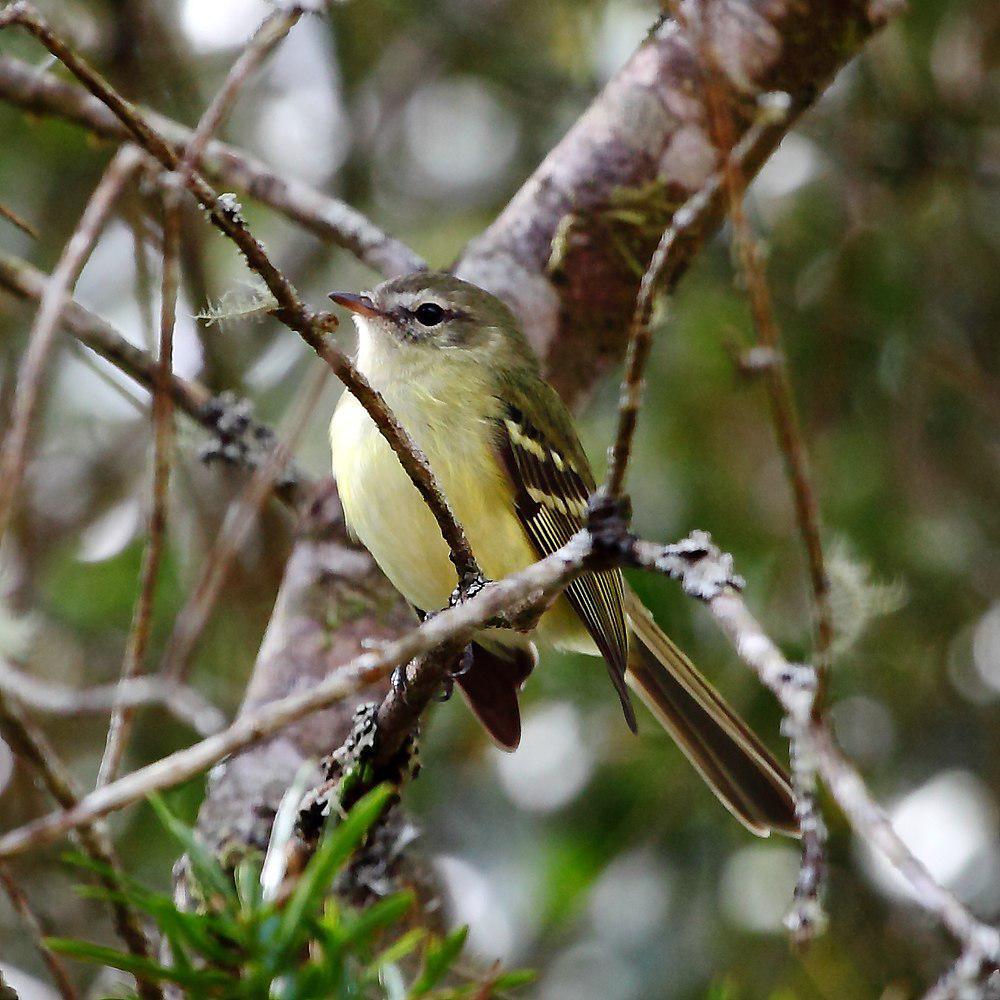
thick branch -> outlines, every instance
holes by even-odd
[[[566,400],[574,400],[621,357],[640,279],[674,210],[704,185],[718,163],[702,98],[707,70],[675,21],[666,21],[608,85],[493,223],[467,247],[456,267],[458,273],[496,293],[516,311],[554,383]],[[870,4],[861,0],[722,0],[713,4],[706,30],[723,57],[722,93],[739,138],[755,118],[753,95],[775,91],[788,92],[796,115],[820,93],[832,76],[858,52],[868,37],[902,6],[896,3]],[[722,217],[724,196],[717,191],[703,221],[677,248],[663,276],[664,288],[672,288]],[[795,116],[771,128],[741,165],[745,177],[750,180],[794,121]]]

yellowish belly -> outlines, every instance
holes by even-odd
[[[388,578],[411,604],[428,612],[446,606],[458,579],[436,522],[381,434],[357,401],[345,393],[330,424],[334,471],[347,522],[352,532],[371,553]],[[422,411],[411,419],[397,406],[395,411],[428,458],[456,516],[465,529],[475,554],[486,576],[496,580],[529,566],[538,559],[514,510],[510,489],[490,443],[491,424],[463,413]],[[583,624],[563,599],[541,619],[536,637],[545,643],[592,653],[597,652]]]

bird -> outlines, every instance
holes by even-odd
[[[521,570],[562,546],[584,526],[596,481],[566,405],[542,375],[537,358],[512,312],[496,295],[446,272],[423,271],[389,279],[363,293],[331,292],[329,297],[352,314],[358,331],[357,368],[382,397],[427,460],[486,577],[497,580]],[[637,729],[629,688],[635,691],[722,803],[751,833],[798,835],[794,795],[786,770],[654,620],[616,567],[577,577],[540,617],[529,635],[513,629],[484,628],[470,645],[455,679],[469,706],[497,745],[513,752],[522,732],[518,694],[538,662],[538,648],[570,650],[603,658],[631,730]],[[357,398],[345,390],[329,425],[333,468],[348,530],[367,549],[388,579],[421,616],[447,606],[459,580],[437,522],[381,432]]]

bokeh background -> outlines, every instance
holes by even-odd
[[[937,877],[987,919],[1000,916],[1000,348],[1000,126],[997,115],[1000,8],[985,2],[918,3],[847,69],[779,149],[750,191],[822,504],[841,630],[832,688],[837,731],[910,844]],[[726,815],[647,716],[636,739],[624,727],[602,670],[589,660],[550,657],[527,686],[524,744],[513,757],[491,750],[459,700],[436,709],[424,745],[425,771],[407,795],[471,931],[471,954],[540,970],[530,995],[552,1000],[914,997],[948,965],[953,948],[831,810],[830,931],[805,954],[793,954],[781,925],[798,859],[792,843],[754,840]],[[245,96],[223,134],[269,162],[353,202],[436,264],[446,265],[491,218],[644,36],[657,15],[656,4],[615,0],[357,0],[299,24]],[[64,341],[47,382],[43,427],[15,537],[2,554],[0,655],[47,679],[85,687],[117,676],[136,589],[151,468],[146,394]],[[737,374],[733,355],[751,336],[745,301],[734,280],[724,231],[685,278],[656,349],[631,482],[639,531],[666,541],[701,526],[736,556],[752,606],[792,657],[809,653],[809,612],[800,546],[761,387]],[[128,95],[192,125],[267,6],[258,0],[41,3]],[[175,367],[252,399],[261,418],[280,422],[312,362],[301,342],[275,323],[208,325],[193,316],[247,279],[231,248],[191,213]],[[75,128],[0,105],[0,199],[40,229],[34,241],[0,220],[0,245],[49,271],[112,151]],[[280,575],[290,527],[284,512],[272,509],[241,558],[198,656],[194,683],[229,713],[238,705]],[[171,504],[169,554],[156,610],[154,663],[240,478],[197,461],[200,434],[182,420]],[[134,198],[106,230],[78,285],[78,298],[140,344],[147,339],[158,265]],[[668,628],[777,748],[779,715],[772,701],[731,655],[706,615],[662,579],[633,580]],[[247,200],[248,215],[279,261],[315,304],[332,288],[363,287],[374,279],[356,263]],[[72,892],[74,878],[53,850],[21,861],[14,870],[50,926],[63,935],[108,936],[100,908]],[[166,886],[175,850],[143,807],[114,820],[127,868],[152,885]],[[102,720],[41,720],[82,781],[92,783],[104,736]],[[4,419],[32,311],[0,292],[0,409]],[[49,807],[0,744],[0,821],[6,829]],[[191,740],[191,733],[152,709],[143,713],[127,765],[139,766]],[[39,962],[7,901],[0,899],[0,964],[42,979]],[[599,465],[613,425],[615,380],[599,388],[581,418],[590,454]],[[338,390],[331,386],[297,450],[302,465],[320,475],[328,466],[325,426]],[[196,780],[170,796],[174,807],[193,820],[204,786]],[[0,50],[43,64],[41,49],[7,31]]]

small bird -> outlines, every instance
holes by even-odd
[[[365,294],[331,293],[330,299],[352,312],[359,332],[357,366],[382,396],[427,458],[487,577],[500,580],[561,547],[584,526],[595,481],[569,412],[553,388],[542,378],[536,357],[508,307],[487,291],[446,273],[420,272],[386,281]],[[498,745],[510,751],[518,746],[521,728],[518,693],[537,663],[536,644],[603,657],[633,732],[637,726],[626,684],[634,689],[726,807],[752,832],[765,837],[773,830],[797,836],[794,800],[787,774],[758,739],[658,626],[616,569],[581,575],[541,616],[531,636],[507,629],[484,629],[470,647],[456,680],[472,710]],[[339,400],[330,428],[334,472],[349,529],[371,553],[387,577],[421,615],[446,606],[458,580],[437,523],[381,433],[356,398],[346,391]]]

